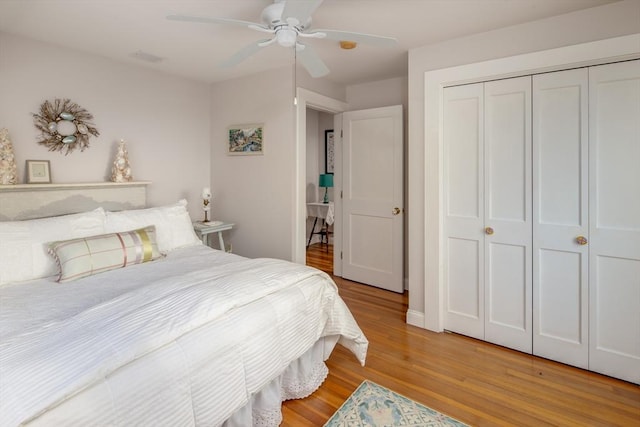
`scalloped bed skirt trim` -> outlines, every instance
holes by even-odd
[[[320,387],[328,375],[328,368],[324,362],[329,356],[337,341],[337,337],[326,337],[316,342],[312,348],[288,366],[282,374],[268,383],[259,392],[252,395],[246,405],[238,410],[221,425],[225,427],[244,427],[248,426],[261,427],[278,427],[282,421],[282,414],[281,410],[282,402],[286,400],[299,399],[307,397]]]

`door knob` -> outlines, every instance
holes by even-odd
[[[578,245],[587,245],[588,241],[584,236],[577,236],[575,240]]]
[[[394,215],[396,215],[400,214],[401,210],[399,207],[394,207],[392,211],[393,216]]]
[[[486,227],[485,229],[485,233],[488,235],[490,235],[494,234],[494,229],[490,227]]]

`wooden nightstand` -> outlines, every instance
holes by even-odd
[[[205,245],[211,246],[209,240],[209,234],[218,233],[218,239],[221,250],[225,251],[226,249],[224,242],[223,235],[222,231],[231,230],[235,224],[222,221],[212,221],[205,223],[201,221],[197,221],[193,223],[194,229],[199,238],[202,240]],[[228,251],[232,253],[231,246]]]

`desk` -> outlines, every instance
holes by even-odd
[[[220,250],[226,251],[222,231],[230,230],[234,227],[234,223],[229,223],[222,221],[212,221],[205,223],[201,221],[198,221],[193,223],[194,230],[198,236],[203,242],[204,244],[209,246],[209,240],[208,236],[213,233],[217,233],[220,247]],[[232,252],[230,248],[228,252]]]
[[[313,202],[311,203],[307,203],[307,217],[315,217],[314,222],[307,245],[307,249],[311,242],[313,235],[317,234],[321,235],[321,243],[323,243],[326,236],[327,247],[328,249],[329,239],[329,234],[328,227],[334,223],[334,202],[325,203],[317,202]],[[321,231],[317,232],[315,230],[318,220],[318,218],[322,219]]]

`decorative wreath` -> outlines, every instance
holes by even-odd
[[[41,105],[39,114],[33,113],[35,127],[42,132],[41,139],[38,143],[46,146],[51,151],[65,151],[65,155],[79,147],[81,151],[89,147],[89,139],[90,135],[99,136],[99,132],[91,122],[93,116],[83,108],[68,99],[56,99],[52,102],[46,101]]]

